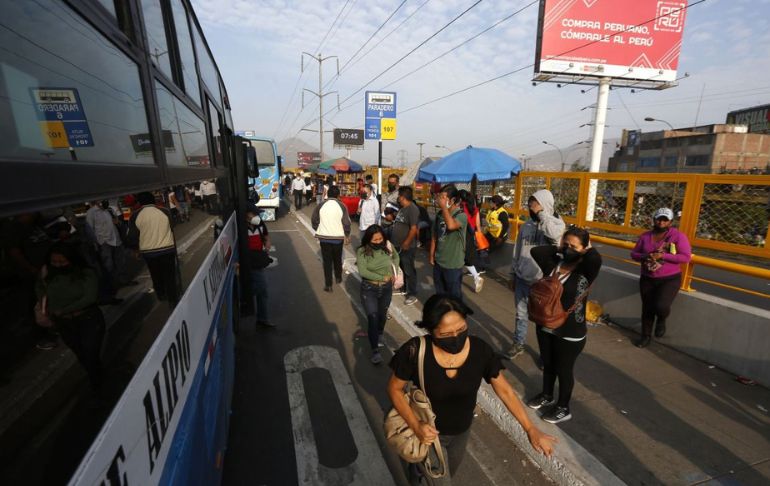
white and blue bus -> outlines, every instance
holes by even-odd
[[[263,219],[267,221],[275,221],[276,213],[280,204],[281,194],[281,157],[277,155],[277,148],[273,139],[258,136],[252,131],[236,131],[235,134],[243,138],[243,142],[249,145],[248,153],[250,165],[257,170],[250,170],[248,175],[249,187],[249,196],[252,201],[256,201],[257,207],[262,211]]]

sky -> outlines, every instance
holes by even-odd
[[[396,91],[398,99],[398,140],[383,142],[383,164],[397,166],[400,160],[415,161],[419,155],[418,142],[423,142],[423,156],[441,156],[469,145],[496,148],[517,157],[530,156],[549,149],[542,141],[566,148],[589,137],[597,89],[573,84],[559,88],[554,83],[532,84],[538,4],[528,0],[326,0],[192,0],[196,12],[228,90],[236,130],[251,130],[279,141],[296,136],[317,148],[318,132],[299,131],[304,127],[318,131],[319,106],[316,96],[306,91],[303,109],[302,90],[318,91],[318,62],[304,55],[304,73],[301,69],[302,52],[338,57],[341,70],[337,77],[337,58],[323,62],[324,92],[338,91],[342,110],[337,112],[337,93],[324,97],[324,130],[364,127],[364,90]],[[614,89],[610,92],[605,138],[619,138],[622,128],[655,131],[665,128],[664,124],[644,121],[645,116],[661,119],[680,127],[724,122],[728,111],[770,102],[770,0],[708,0],[688,8],[678,71],[679,86],[661,91]],[[368,140],[364,150],[353,151],[352,158],[367,164],[376,164],[377,142]],[[411,72],[521,9],[521,12],[420,70]],[[521,71],[425,106],[419,105],[517,69]],[[468,8],[466,13],[366,87],[369,82]],[[333,148],[331,132],[323,138],[326,157],[345,155]],[[390,20],[365,44],[392,13]]]

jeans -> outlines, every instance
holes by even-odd
[[[417,276],[417,272],[415,266],[415,258],[416,248],[413,247],[409,249],[401,249],[399,253],[400,261],[399,265],[404,275],[404,284],[407,297],[413,296],[417,297],[417,285],[418,281]]]
[[[303,192],[299,190],[294,190],[293,192],[294,198],[294,202],[296,209],[300,209],[302,208],[303,198]]]
[[[54,318],[57,329],[66,345],[71,349],[88,374],[91,387],[96,390],[100,388],[102,383],[102,373],[101,350],[106,328],[104,318],[100,309],[95,306],[76,317],[69,318]]]
[[[526,340],[527,331],[529,323],[528,314],[528,304],[530,289],[530,284],[514,275],[515,283],[516,323],[514,334],[514,342],[520,344],[524,344]]]
[[[259,323],[268,321],[268,285],[263,270],[251,270],[251,290],[256,299],[257,311],[257,322]]]
[[[316,203],[320,205],[323,201],[323,195],[321,194],[317,194],[316,197]]]
[[[681,284],[681,274],[677,274],[669,277],[659,278],[652,278],[645,276],[641,277],[639,283],[642,302],[642,336],[651,336],[656,316],[658,326],[665,325],[666,320],[670,313],[672,304],[679,291]]]
[[[365,311],[368,323],[368,337],[371,348],[374,352],[378,349],[379,336],[383,334],[384,329],[387,318],[387,313],[392,297],[392,283],[381,285],[376,285],[362,279],[361,286],[361,298],[363,307]]]
[[[325,287],[332,287],[332,269],[333,269],[336,280],[341,282],[342,276],[342,260],[343,246],[342,242],[338,243],[330,243],[320,242],[324,274]]]
[[[536,333],[544,368],[543,375],[543,393],[549,396],[553,396],[556,379],[559,379],[559,395],[557,405],[568,409],[574,385],[574,365],[578,356],[584,350],[586,339],[579,341],[569,341],[547,332],[538,326]]]
[[[457,298],[458,300],[462,301],[462,268],[454,269],[448,269],[441,267],[437,262],[433,269],[433,275],[435,291],[438,294],[448,294]]]
[[[178,302],[180,295],[180,290],[176,251],[159,255],[149,256],[145,255],[144,258],[150,274],[154,290],[159,300],[163,301],[168,300],[173,306]]]
[[[448,474],[443,477],[435,480],[426,474],[422,462],[415,466],[423,476],[423,483],[418,483],[414,482],[414,468],[410,467],[410,484],[426,484],[430,486],[450,486],[452,483],[452,479],[464,458],[470,433],[470,429],[458,435],[439,435],[439,441],[442,447],[443,453],[448,470]],[[433,465],[439,464],[432,447],[429,452],[431,459]]]

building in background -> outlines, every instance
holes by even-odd
[[[710,125],[644,133],[640,131],[624,130],[619,147],[610,159],[608,172],[654,172],[756,174],[770,173],[770,133],[751,133],[746,125],[723,124]]]
[[[746,125],[749,133],[770,134],[770,104],[764,105],[738,110],[728,113],[726,123],[733,124]]]

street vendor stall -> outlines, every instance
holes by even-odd
[[[319,164],[318,169],[318,173],[334,175],[336,184],[340,190],[340,200],[346,207],[351,216],[356,214],[360,200],[360,188],[357,179],[363,176],[363,167],[358,163],[345,157],[328,160]]]

